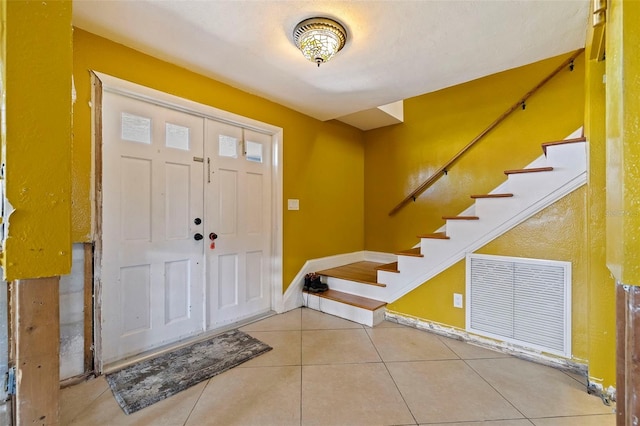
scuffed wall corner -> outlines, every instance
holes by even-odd
[[[600,397],[603,403],[608,406],[613,402],[616,402],[616,390],[612,385],[605,389],[601,383],[593,382],[589,377],[587,388],[588,393],[596,396]]]
[[[3,178],[0,182],[0,205],[1,211],[0,218],[1,222],[0,227],[1,249],[0,264],[2,267],[2,279],[7,281],[6,270],[7,265],[6,260],[6,245],[9,234],[10,219],[15,210],[9,200],[5,196],[5,181]]]

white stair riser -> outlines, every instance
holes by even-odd
[[[414,268],[419,268],[423,265],[425,260],[424,257],[412,256],[401,256],[401,254],[398,258],[398,270],[402,272],[402,271],[406,271],[416,269]]]
[[[463,239],[476,238],[486,232],[486,228],[490,221],[495,221],[495,217],[487,217],[486,219],[470,221],[454,220],[448,220],[446,226],[446,234],[450,237],[450,241],[456,243],[457,240]]]
[[[387,295],[385,287],[370,285],[331,277],[327,277],[327,283],[330,289],[346,293],[355,294],[364,297],[377,300],[383,300]]]
[[[305,295],[307,307],[316,310],[343,318],[354,322],[372,327],[378,324],[384,320],[384,313],[386,309],[382,307],[374,311],[372,311],[321,297],[309,293],[308,297]]]
[[[422,238],[420,244],[421,249],[421,253],[423,253],[427,256],[433,256],[434,253],[438,253],[443,250],[447,250],[448,245],[450,245],[451,241],[450,239],[440,239]]]
[[[547,149],[547,163],[554,168],[562,167],[574,169],[584,167],[586,166],[586,153],[585,151],[586,147],[584,143],[573,143],[569,144],[565,144],[550,146]]]
[[[403,282],[407,279],[401,274],[385,271],[378,271],[378,282],[386,284],[386,289],[398,287]],[[379,299],[385,301],[387,299]]]
[[[480,217],[483,220],[488,217],[492,217],[499,214],[503,214],[505,212],[517,212],[522,208],[521,206],[524,201],[521,196],[514,194],[514,197],[504,198],[480,199],[476,199],[475,206],[476,216]]]
[[[533,161],[523,168],[531,169],[534,168],[546,167],[549,166],[547,159],[544,155],[541,155]]]
[[[409,281],[418,277],[425,265],[434,263],[432,258],[431,261],[427,261],[423,260],[420,267],[405,268],[404,272],[396,273],[383,273],[383,271],[379,271],[379,281],[383,282],[387,285],[385,289],[385,298],[379,299],[388,303],[391,299],[389,297]]]

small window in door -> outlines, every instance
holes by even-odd
[[[151,118],[144,117],[124,112],[121,112],[121,139],[123,140],[147,144],[151,144]]]
[[[238,158],[238,139],[230,136],[223,135],[219,135],[219,153],[218,153],[220,157],[225,157]]]
[[[263,147],[262,143],[255,142],[251,141],[246,141],[246,160],[250,161],[262,163],[263,159]]]
[[[189,149],[189,134],[190,128],[170,123],[165,123],[165,143],[167,147],[172,148],[188,151]]]

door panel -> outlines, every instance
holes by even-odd
[[[263,285],[262,269],[263,255],[261,251],[255,251],[246,253],[246,283],[247,281],[246,301],[249,302],[261,298],[263,295]]]
[[[238,300],[238,255],[234,253],[230,254],[218,255],[218,271],[217,269],[218,281],[225,284],[218,286],[217,310],[222,310],[225,308],[232,308],[237,306]],[[215,274],[215,270],[211,270],[213,276]],[[215,297],[212,301],[215,303]]]
[[[203,225],[194,223],[195,218],[203,218],[203,161],[195,161],[203,156],[204,119],[105,91],[103,99],[103,135],[102,296],[102,315],[103,363],[109,363],[199,333],[203,331],[203,240],[195,241],[194,233],[203,233]]]
[[[238,227],[237,228],[238,196],[238,172],[235,170],[218,169],[218,174],[220,182],[218,191],[219,203],[219,207],[218,211],[220,227],[218,232],[219,236],[226,236],[232,238],[237,237]]]
[[[122,239],[125,241],[151,241],[151,168],[152,164],[150,160],[146,159],[121,157],[120,162],[120,167],[121,171],[119,192],[122,218]]]
[[[181,260],[165,263],[165,324],[169,324],[173,322],[187,319],[189,314],[189,302],[190,298],[189,275],[191,265],[189,260]]]
[[[140,265],[120,268],[121,291],[120,304],[121,304],[120,311],[123,318],[123,323],[122,334],[127,335],[134,334],[140,331],[150,330],[151,324],[151,272],[151,264]]]
[[[166,238],[170,240],[175,239],[185,239],[189,238],[190,228],[190,223],[193,219],[190,214],[191,181],[190,176],[190,167],[184,164],[172,164],[170,163],[166,165],[166,171],[164,191],[166,195],[166,215],[165,219],[166,229]]]
[[[214,241],[209,241],[209,246],[205,248],[207,263],[208,327],[213,328],[240,320],[269,310],[271,306],[271,266],[269,261],[271,254],[271,143],[271,137],[227,124],[206,120],[206,131],[205,154],[211,165],[205,188],[207,236],[213,231],[219,237]]]

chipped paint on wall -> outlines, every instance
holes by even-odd
[[[71,139],[72,1],[53,2],[6,2],[6,71],[6,131],[2,143],[6,190],[5,234],[3,241],[2,263],[6,280],[59,276],[69,272],[71,264]]]

